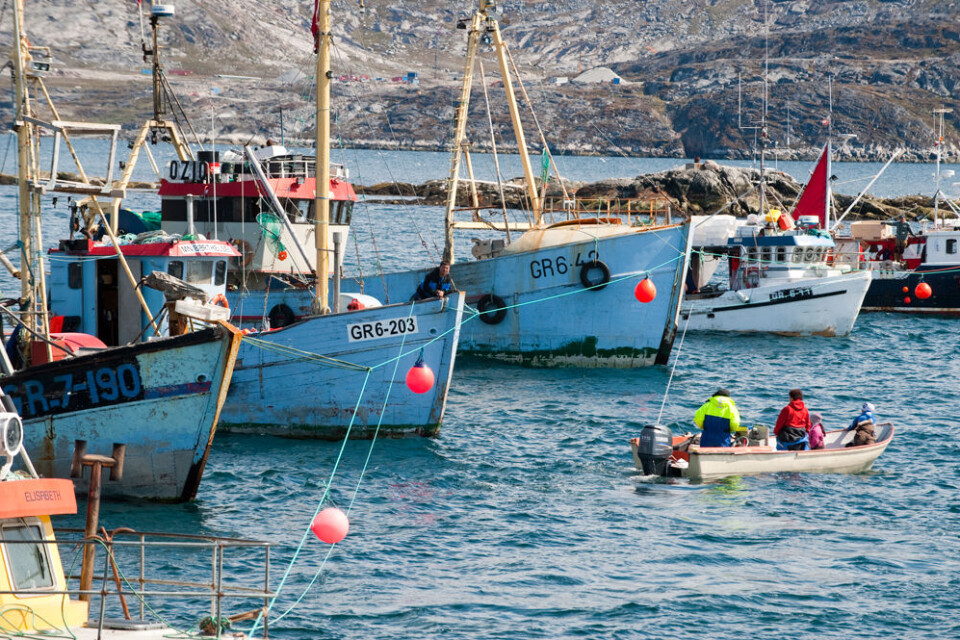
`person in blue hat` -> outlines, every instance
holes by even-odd
[[[874,414],[875,408],[870,402],[864,402],[860,414],[853,421],[846,431],[855,431],[853,442],[847,444],[848,447],[875,443],[875,429],[876,419]]]

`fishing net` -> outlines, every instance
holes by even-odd
[[[282,227],[282,223],[279,217],[270,213],[261,213],[257,215],[256,220],[261,229],[265,244],[266,250],[271,252],[281,260],[285,260],[287,256],[287,252],[285,247],[280,240]]]

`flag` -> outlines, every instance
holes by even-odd
[[[319,49],[319,26],[318,22],[319,18],[320,4],[319,0],[315,0],[314,12],[312,17],[311,30],[314,40],[314,52],[317,53]]]
[[[544,186],[548,183],[549,179],[550,159],[546,148],[544,148],[541,158],[541,182]]]

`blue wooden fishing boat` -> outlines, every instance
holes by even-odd
[[[667,363],[674,339],[691,239],[689,222],[674,224],[653,219],[642,224],[630,213],[611,209],[610,214],[580,210],[566,192],[563,209],[545,213],[542,191],[552,165],[545,139],[540,181],[533,174],[514,90],[515,77],[499,27],[497,6],[481,0],[473,16],[460,24],[468,33],[467,57],[457,111],[445,222],[444,259],[451,263],[451,277],[457,288],[468,293],[477,313],[461,330],[461,353],[533,366],[631,367]],[[525,200],[529,205],[529,222],[510,220],[504,208],[480,205],[470,162],[467,118],[478,48],[481,41],[493,42],[524,174]],[[425,268],[370,279],[364,292],[401,300],[416,289]],[[473,261],[456,261],[453,238],[456,231],[502,231],[507,239],[474,239]],[[457,207],[461,166],[464,159],[470,176],[471,206]],[[634,299],[634,288],[645,278],[654,283],[657,296],[645,304]],[[468,220],[454,219],[465,212],[471,214]],[[493,209],[493,213],[483,218],[482,209]]]
[[[479,314],[465,322],[461,331],[460,353],[530,366],[635,367],[666,363],[672,349],[690,241],[689,223],[639,228],[616,222],[586,219],[529,230],[494,257],[452,264],[451,277],[457,288],[469,292],[468,300]],[[390,273],[367,282],[367,293],[397,297],[416,290],[425,270]],[[656,299],[644,304],[634,298],[634,288],[646,277],[656,286]]]
[[[190,500],[196,495],[227,393],[242,333],[223,321],[212,326],[194,317],[191,321],[207,327],[184,335],[169,336],[170,319],[228,311],[222,307],[186,300],[167,302],[164,292],[132,284],[153,271],[181,277],[204,299],[223,295],[227,260],[238,254],[228,243],[186,241],[147,234],[143,241],[118,246],[134,279],[127,279],[113,244],[84,239],[63,241],[50,252],[49,303],[54,315],[50,322],[56,329],[45,341],[33,341],[29,365],[0,380],[5,392],[13,398],[28,428],[26,444],[42,474],[52,477],[68,477],[76,441],[83,441],[90,452],[109,452],[115,444],[126,444],[126,472],[121,480],[104,487],[106,494],[162,500]],[[137,294],[141,292],[146,309],[138,305]],[[82,480],[77,490],[85,490]]]
[[[348,434],[355,438],[410,435],[435,436],[440,429],[453,370],[463,306],[463,294],[454,294],[446,298],[368,308],[353,312],[310,317],[279,329],[248,335],[241,348],[220,426],[222,431],[337,440]],[[437,380],[428,392],[416,395],[405,385],[405,375],[420,361],[432,370]]]
[[[120,126],[59,121],[47,96],[51,120],[44,120],[37,110],[47,92],[41,78],[47,67],[27,64],[38,55],[50,61],[49,49],[31,46],[22,29],[22,16],[18,5],[13,66],[18,146],[19,240],[23,258],[17,274],[22,284],[17,310],[2,308],[3,315],[16,326],[0,360],[0,385],[15,402],[27,427],[27,447],[34,453],[38,469],[47,476],[68,477],[77,442],[95,454],[110,452],[114,444],[125,444],[126,474],[104,489],[107,494],[166,500],[188,500],[196,495],[232,373],[241,333],[230,325],[210,323],[226,309],[206,303],[209,296],[224,292],[227,260],[239,254],[227,243],[180,242],[181,238],[143,237],[125,244],[116,238],[116,219],[106,219],[111,209],[98,201],[123,192],[123,184],[115,192],[110,175]],[[60,143],[75,135],[112,135],[105,185],[91,183],[75,157],[82,182],[64,181],[57,170]],[[48,254],[52,268],[48,277],[41,231],[42,195],[50,191],[82,195],[87,218],[80,224],[80,206],[74,202],[69,239]],[[175,279],[190,296],[168,301],[160,291],[143,291],[141,278],[158,272],[191,281],[191,285]],[[40,133],[55,131],[53,153],[40,153]],[[53,161],[47,178],[41,175],[37,162],[47,154]],[[203,330],[183,335],[190,324],[199,324]],[[110,240],[94,241],[97,229]],[[176,328],[174,337],[166,337],[168,324]],[[73,240],[74,231],[81,231],[85,237]]]

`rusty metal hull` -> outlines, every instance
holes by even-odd
[[[667,363],[675,335],[685,269],[688,261],[690,236],[688,223],[647,229],[619,226],[625,230],[604,236],[604,224],[576,229],[577,242],[549,243],[549,227],[540,242],[522,242],[523,250],[482,260],[457,262],[450,269],[456,288],[467,293],[467,303],[487,309],[483,316],[469,310],[461,334],[460,353],[535,367],[637,367]],[[382,298],[385,288],[393,299],[410,295],[425,275],[426,269],[384,275],[367,281],[365,292]],[[652,303],[639,303],[634,295],[634,288],[646,276],[652,280],[658,293]],[[586,268],[588,282],[599,278],[599,269],[587,267],[594,261],[602,262],[609,271],[609,282],[603,287],[586,288],[582,277]],[[502,302],[504,309],[500,314],[494,309]],[[562,228],[556,231],[570,234],[572,229]]]
[[[455,360],[464,303],[461,293],[446,298],[369,308],[353,312],[311,317],[282,328],[249,336],[243,343],[220,426],[223,431],[239,433],[259,433],[290,437],[325,439],[384,437],[411,435],[436,436],[441,424]],[[415,394],[406,387],[405,377],[420,355],[436,376],[434,384],[425,394]]]
[[[109,455],[115,442],[127,445],[122,480],[103,482],[103,495],[181,502],[195,497],[212,443],[220,410],[223,406],[240,342],[240,333],[227,324],[181,336],[161,339],[36,366],[0,380],[4,392],[12,397],[24,419],[25,445],[41,476],[68,478],[76,440],[86,440],[88,452]],[[76,481],[77,493],[86,493],[89,479],[85,477]]]

